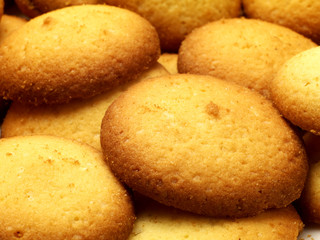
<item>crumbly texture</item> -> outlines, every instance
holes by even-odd
[[[317,46],[312,41],[293,31],[287,28],[259,20],[241,18],[216,21],[206,25],[192,32],[183,43],[179,51],[178,64],[179,73],[207,74],[248,87],[257,91],[268,98],[270,97],[270,82],[284,62],[296,54],[302,51]]]
[[[227,239],[232,240],[254,240],[258,239],[265,240],[297,240],[298,235],[303,228],[303,224],[296,210],[291,205],[285,208],[269,210],[263,213],[253,217],[237,219],[224,219],[212,218],[188,213],[153,202],[149,200],[143,200],[139,199],[137,210],[137,220],[130,236],[128,240],[148,240],[152,239],[163,240],[180,240],[184,239],[223,240]]]
[[[305,187],[299,200],[299,208],[304,221],[307,222],[311,222],[320,224],[320,162],[318,157],[318,161],[310,164],[310,168],[308,176]]]
[[[47,12],[58,9],[70,6],[88,4],[98,4],[100,0],[71,0],[67,1],[63,0],[55,0],[51,1],[43,0],[15,0],[16,3],[20,10],[27,16],[31,18],[35,17]]]
[[[27,21],[26,19],[20,17],[4,14],[1,19],[0,28],[0,42],[1,42],[13,32],[23,26]]]
[[[303,52],[293,57],[284,64],[273,81],[271,83],[271,93],[272,99],[276,106],[284,116],[294,124],[305,130],[309,131],[320,136],[320,111],[319,113],[320,105],[319,99],[320,91],[320,75],[318,62],[320,61],[320,47],[317,47]]]
[[[172,53],[163,53],[162,55],[161,53],[159,60],[158,58],[158,62],[166,68],[170,74],[176,74],[178,73],[177,64],[178,58],[178,54]]]
[[[0,139],[0,170],[2,178],[0,185],[0,201],[1,205],[0,226],[0,238],[4,240],[14,239],[33,240],[47,239],[51,240],[110,239],[125,240],[130,233],[135,219],[131,199],[124,188],[114,176],[104,161],[100,152],[89,146],[61,138],[46,136],[17,137]]]
[[[169,74],[159,63],[143,73],[138,79],[125,85],[121,85],[113,90],[90,99],[73,101],[67,104],[43,105],[35,107],[36,106],[21,104],[16,102],[12,103],[9,109],[2,125],[1,137],[9,137],[23,135],[30,135],[41,134],[52,135],[75,139],[75,140],[89,144],[99,150],[101,150],[100,143],[100,134],[101,122],[106,110],[113,100],[133,84],[144,79]]]
[[[164,1],[156,0],[133,0],[129,1],[125,0],[102,0],[102,2],[126,8],[139,13],[153,24],[157,30],[159,34],[162,50],[168,52],[177,52],[182,41],[192,30],[209,22],[224,18],[238,17],[241,12],[241,0],[200,0],[196,1],[192,0],[168,0]]]
[[[4,40],[0,47],[0,93],[7,98],[23,103],[42,104],[64,103],[76,98],[86,98],[94,96],[106,91],[136,76],[154,64],[160,55],[160,51],[158,35],[150,23],[135,13],[120,8],[103,5],[82,5],[63,8],[47,13],[31,20]]]
[[[135,190],[166,205],[201,214],[219,217],[236,217],[254,215],[266,209],[284,207],[300,196],[305,180],[308,167],[305,151],[300,140],[268,100],[262,96],[244,87],[208,76],[179,74],[155,78],[134,85],[114,101],[108,109],[102,122],[101,133],[101,143],[105,158],[118,178]]]
[[[319,44],[320,42],[320,20],[318,16],[320,9],[320,2],[312,0],[297,0],[285,1],[271,0],[267,1],[263,0],[243,0],[243,4],[244,10],[245,15],[251,18],[255,18],[281,25],[285,26],[307,37],[312,39]]]

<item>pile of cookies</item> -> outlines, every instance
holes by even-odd
[[[320,223],[319,187],[320,125],[319,119],[320,73],[317,67],[320,51],[316,43],[317,25],[307,24],[300,29],[309,29],[307,33],[294,28],[279,15],[283,6],[273,2],[274,14],[270,14],[263,1],[218,0],[151,1],[89,0],[71,1],[16,0],[14,4],[6,1],[0,24],[0,91],[3,103],[0,148],[0,201],[2,208],[0,218],[0,239],[115,239],[119,240],[172,239],[282,239],[295,240],[307,222]],[[318,11],[318,3],[309,0],[308,10]],[[18,17],[6,14],[14,9]]]

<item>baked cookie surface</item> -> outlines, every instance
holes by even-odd
[[[251,18],[255,18],[263,20],[285,26],[307,37],[312,39],[319,44],[320,42],[320,20],[318,16],[320,9],[320,2],[312,0],[302,0],[304,1],[296,0],[285,1],[273,0],[269,1],[261,0],[243,0],[243,4],[245,15]]]
[[[100,95],[94,97],[90,99],[80,100],[75,100],[66,104],[54,104],[49,106],[45,105],[35,106],[22,104],[15,102],[12,103],[7,113],[1,128],[1,137],[9,137],[23,135],[33,135],[42,134],[59,136],[72,139],[89,144],[99,150],[101,150],[100,143],[100,134],[101,122],[106,110],[113,100],[133,84],[144,79],[169,74],[160,64],[156,64],[140,75],[138,79],[127,84],[121,85],[112,90]]]
[[[161,50],[169,52],[177,52],[182,41],[192,30],[205,24],[208,22],[223,18],[238,17],[241,13],[241,0],[200,0],[196,1],[192,0],[179,0],[181,1],[171,0],[162,1],[160,0],[133,0],[129,1],[123,0],[103,0],[101,1],[107,4],[114,5],[126,8],[138,13],[144,17],[154,25],[158,32],[161,44]]]
[[[24,25],[27,21],[26,19],[20,17],[4,14],[1,19],[0,28],[0,42],[7,37],[14,31],[18,29]]]
[[[173,53],[165,53],[161,54],[158,60],[158,62],[164,66],[168,71],[171,74],[177,74],[178,72],[177,65],[178,55]]]
[[[320,135],[320,103],[319,99],[320,91],[320,75],[318,63],[320,60],[320,47],[317,47],[300,53],[288,60],[279,71],[276,77],[271,83],[271,97],[276,106],[284,116],[294,124],[305,130],[312,132],[314,134]]]
[[[5,97],[19,102],[36,104],[47,103],[63,103],[75,98],[88,98],[99,94],[112,88],[129,79],[134,79],[134,77],[154,64],[160,54],[159,41],[156,31],[146,20],[134,13],[124,9],[103,5],[82,5],[59,9],[40,16],[31,20],[3,41],[0,48],[0,91]]]
[[[265,240],[297,240],[298,234],[303,228],[303,224],[296,210],[291,206],[285,208],[269,210],[256,216],[252,217],[237,219],[223,219],[207,217],[193,214],[185,212],[156,203],[148,200],[138,202],[137,211],[137,219],[131,234],[128,240],[148,240],[152,239],[165,240],[199,239],[208,240],[223,240],[227,239],[232,240],[254,240],[258,239]]]
[[[32,18],[40,15],[47,12],[66,7],[70,6],[88,4],[98,4],[99,0],[71,0],[67,1],[63,0],[55,0],[51,1],[43,0],[15,0],[15,2],[21,11],[22,12],[27,16]]]
[[[284,207],[300,196],[305,180],[308,167],[304,149],[299,139],[268,100],[244,87],[208,76],[180,74],[150,79],[135,85],[124,93],[110,105],[102,122],[101,133],[101,144],[105,157],[115,174],[131,188],[166,205],[193,212],[218,217],[234,217],[254,215],[266,209]]]
[[[268,98],[270,97],[270,91],[269,86],[270,82],[284,62],[299,52],[318,46],[315,43],[301,35],[287,28],[259,20],[240,18],[235,19],[226,19],[210,23],[193,31],[185,40],[179,49],[178,66],[179,73],[207,74],[248,87],[257,91]]]
[[[23,136],[17,137],[0,139],[0,170],[2,178],[0,185],[1,214],[0,219],[0,238],[4,240],[17,238],[29,240],[52,239],[58,240],[67,239],[126,239],[130,233],[135,219],[131,200],[124,188],[114,176],[103,160],[100,152],[89,146],[73,141],[61,138],[46,136]]]

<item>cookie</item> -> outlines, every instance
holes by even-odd
[[[1,204],[0,227],[0,238],[4,240],[21,238],[26,240],[37,239],[126,239],[130,233],[135,219],[131,200],[127,192],[114,176],[104,161],[100,152],[87,145],[61,138],[46,136],[21,136],[17,137],[0,139],[0,169],[2,177],[0,184],[0,200]]]
[[[272,104],[262,96],[244,87],[209,76],[178,74],[149,79],[134,85],[114,101],[109,107],[103,119],[101,129],[101,145],[106,160],[117,177],[134,190],[163,204],[196,213],[218,217],[242,217],[257,214],[268,208],[280,208],[286,206],[299,197],[305,182],[308,166],[305,151],[300,140]]]
[[[20,17],[4,14],[1,19],[0,28],[0,42],[7,37],[14,31],[18,29],[24,25],[27,21],[26,19]]]
[[[167,69],[169,73],[173,74],[177,74],[178,72],[177,65],[178,55],[173,53],[164,53],[162,54],[161,54],[158,60],[158,62],[162,65]]]
[[[303,191],[300,199],[299,200],[299,208],[301,212],[301,214],[305,222],[311,222],[320,224],[320,158],[318,157],[317,161],[311,162],[310,164],[310,168],[307,180]]]
[[[320,1],[308,0],[301,1],[297,0],[291,0],[290,2],[273,0],[269,1],[259,0],[243,0],[243,5],[244,11],[246,16],[250,18],[255,18],[263,20],[277,24],[285,26],[307,37],[312,39],[319,44],[320,42],[320,20],[318,16],[318,12],[320,11]]]
[[[18,7],[21,11],[23,13],[27,16],[31,18],[35,17],[47,12],[66,7],[70,6],[88,4],[98,4],[99,0],[73,0],[69,1],[59,0],[50,1],[42,0],[15,0],[16,3]]]
[[[283,115],[294,124],[305,130],[312,132],[313,134],[320,135],[320,104],[318,98],[320,91],[320,74],[317,62],[320,60],[320,47],[317,47],[298,54],[287,61],[279,71],[276,77],[271,83],[271,96],[274,103]]]
[[[4,0],[0,0],[0,21],[2,16],[3,15],[4,9]]]
[[[114,5],[126,8],[136,12],[143,16],[153,24],[158,31],[161,44],[161,49],[165,52],[177,52],[182,41],[188,33],[189,33],[194,29],[212,21],[224,18],[238,17],[241,12],[241,0],[206,0],[196,1],[190,0],[178,1],[172,0],[168,1],[152,0],[135,1],[117,0],[103,0],[101,1],[107,4]]]
[[[287,28],[259,20],[241,18],[222,20],[210,23],[192,32],[183,43],[179,51],[178,64],[179,73],[207,74],[248,87],[257,91],[270,99],[270,82],[284,62],[299,52],[309,49],[316,46],[312,41],[293,31]]]
[[[48,106],[46,105],[35,106],[22,104],[15,102],[12,103],[7,113],[1,128],[2,132],[1,133],[2,137],[9,137],[23,135],[45,134],[58,136],[75,139],[75,140],[89,144],[99,150],[101,150],[100,143],[100,130],[101,122],[106,110],[113,100],[129,87],[130,85],[147,78],[169,74],[159,63],[143,73],[138,79],[125,85],[121,85],[113,90],[89,99],[81,100],[75,100],[67,104],[56,104]]]
[[[31,20],[4,40],[0,47],[0,93],[9,99],[23,103],[42,104],[64,103],[76,98],[88,98],[102,93],[136,76],[154,64],[160,55],[159,40],[155,29],[144,19],[135,13],[120,8],[102,5],[83,5],[64,8],[49,12]]]
[[[145,200],[137,203],[137,219],[131,234],[128,240],[138,240],[161,239],[172,240],[181,239],[226,240],[224,239],[235,240],[254,240],[258,239],[265,240],[297,240],[299,232],[303,229],[303,224],[298,214],[292,205],[285,208],[269,210],[263,213],[253,217],[237,219],[220,219],[207,217],[188,213],[153,202],[149,200]]]

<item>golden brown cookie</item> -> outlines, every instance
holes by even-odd
[[[143,16],[153,24],[157,30],[159,34],[162,50],[169,52],[177,52],[182,41],[192,30],[209,22],[223,18],[238,17],[241,12],[241,0],[200,0],[196,1],[192,0],[182,0],[178,1],[174,0],[168,0],[164,1],[158,0],[133,0],[129,1],[123,0],[103,0],[101,1],[107,4],[114,5],[126,8],[136,12]]]
[[[173,74],[177,74],[178,72],[177,65],[178,55],[173,53],[164,53],[162,54],[161,54],[158,60],[159,63],[161,64],[167,69],[169,73]]]
[[[67,1],[63,0],[55,0],[51,1],[43,0],[15,0],[16,3],[20,10],[27,16],[32,18],[47,12],[66,7],[71,6],[77,5],[92,4],[98,4],[99,0],[71,0]]]
[[[263,20],[277,24],[285,26],[303,35],[312,39],[319,44],[320,42],[320,20],[318,16],[320,9],[320,1],[308,0],[301,1],[297,0],[284,1],[272,0],[264,1],[266,0],[243,0],[243,4],[245,15],[251,18],[255,18]]]
[[[222,20],[210,23],[192,32],[183,43],[179,51],[178,64],[178,70],[182,73],[207,74],[243,85],[251,89],[254,89],[268,98],[270,97],[269,84],[283,63],[291,57],[302,51],[317,46],[312,41],[289,29],[278,25],[258,20],[239,18]]]
[[[300,196],[305,180],[308,166],[305,151],[300,140],[269,101],[262,96],[244,87],[209,76],[179,74],[149,79],[134,85],[114,101],[109,107],[102,122],[101,133],[101,144],[105,157],[116,176],[134,190],[166,205],[193,212],[218,217],[240,217],[258,214],[266,209],[285,207]]]
[[[320,90],[320,73],[318,63],[320,60],[320,47],[317,47],[298,54],[287,61],[279,71],[276,77],[271,83],[271,96],[276,106],[284,116],[294,124],[305,130],[309,131],[320,136],[320,104],[319,100]]]
[[[0,42],[7,37],[14,31],[18,29],[24,25],[27,21],[26,19],[20,17],[4,14],[1,19],[0,28]]]
[[[0,19],[1,21],[2,16],[4,12],[4,0],[0,0]]]
[[[58,136],[75,139],[75,140],[89,144],[99,150],[101,149],[100,144],[100,134],[101,122],[106,110],[113,100],[129,87],[130,85],[147,78],[169,74],[160,64],[156,64],[150,69],[142,74],[137,80],[118,87],[113,90],[89,99],[81,100],[75,100],[67,104],[60,104],[35,106],[22,104],[14,102],[9,109],[1,128],[1,133],[2,137],[9,137],[23,135],[45,134]]]
[[[192,214],[164,206],[149,200],[137,202],[137,219],[131,234],[128,240],[143,240],[158,239],[175,240],[179,239],[226,240],[258,240],[297,240],[299,232],[303,229],[303,224],[294,207],[290,206],[285,208],[269,210],[263,213],[253,217],[237,219],[221,219],[213,218]]]
[[[0,226],[0,238],[4,240],[15,239],[35,240],[46,239],[50,240],[83,239],[93,240],[100,239],[109,239],[126,240],[131,231],[134,219],[133,206],[127,192],[114,176],[104,161],[100,152],[87,145],[61,138],[46,136],[20,136],[18,137],[0,139],[0,170],[2,178],[0,182],[0,201],[1,205]]]
[[[75,98],[86,98],[94,96],[106,91],[124,82],[128,79],[133,79],[139,74],[154,64],[158,59],[160,52],[158,36],[154,28],[145,19],[134,13],[124,9],[103,5],[82,5],[59,9],[40,16],[31,20],[4,40],[0,47],[0,91],[5,97],[19,102],[36,104],[47,103],[63,103]]]

